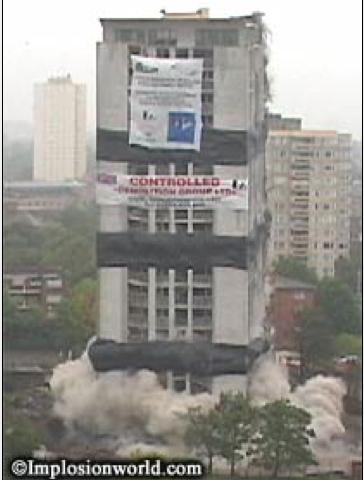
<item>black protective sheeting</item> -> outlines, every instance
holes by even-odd
[[[245,131],[237,131],[210,129],[203,129],[202,133],[200,153],[196,151],[180,150],[150,149],[135,145],[129,145],[128,135],[128,131],[116,131],[101,129],[97,129],[97,160],[101,161],[118,162],[136,162],[152,164],[167,164],[171,162],[177,162],[181,164],[192,162],[195,164],[210,165],[246,165],[248,162],[248,133]]]
[[[246,237],[214,236],[210,234],[180,234],[176,235],[165,233],[154,234],[134,232],[102,233],[97,234],[97,251],[98,267],[142,267],[153,266],[163,268],[195,268],[212,266],[233,267],[243,269],[247,268]]]
[[[227,374],[244,374],[248,372],[252,364],[257,357],[269,348],[265,341],[258,339],[248,346],[239,346],[223,344],[199,343],[192,343],[173,341],[159,341],[136,343],[117,343],[113,341],[97,339],[88,349],[88,355],[95,370],[99,372],[104,372],[116,370],[127,370],[131,371],[146,369],[158,372],[164,372],[170,370],[176,373],[192,373],[197,375],[212,376]]]

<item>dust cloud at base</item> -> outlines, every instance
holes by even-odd
[[[346,392],[345,384],[338,378],[318,375],[309,379],[303,384],[292,390],[289,383],[286,369],[274,361],[267,355],[257,361],[253,369],[249,386],[249,395],[253,402],[259,405],[286,397],[295,405],[308,411],[312,417],[311,425],[315,432],[315,437],[311,443],[315,455],[320,462],[328,458],[337,458],[338,454],[348,452],[349,448],[344,442],[345,428],[342,422],[343,406],[343,399]]]
[[[54,398],[54,413],[63,420],[66,427],[76,435],[81,431],[83,436],[88,435],[95,441],[100,440],[117,455],[130,455],[137,450],[147,454],[157,453],[165,455],[183,455],[189,452],[183,440],[185,428],[184,422],[180,414],[186,413],[189,407],[200,406],[208,410],[217,402],[217,398],[210,394],[190,395],[186,393],[178,393],[167,390],[160,385],[156,374],[145,369],[134,373],[116,371],[98,374],[94,371],[86,353],[85,354],[78,359],[66,362],[56,367],[50,382],[51,388]],[[248,394],[253,403],[260,405],[277,399],[286,398],[296,405],[309,411],[312,416],[312,424],[316,435],[311,444],[318,459],[330,456],[340,449],[345,449],[343,438],[345,431],[341,419],[345,386],[339,379],[321,376],[314,377],[292,391],[289,384],[286,370],[272,360],[269,354],[257,361],[249,375]]]

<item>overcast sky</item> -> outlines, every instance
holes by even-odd
[[[88,113],[90,130],[94,128],[95,108],[95,43],[101,39],[100,17],[160,17],[160,10],[164,8],[168,11],[193,11],[202,7],[209,7],[211,17],[224,17],[250,14],[254,11],[265,12],[265,21],[271,32],[270,44],[271,56],[269,71],[272,81],[273,99],[271,110],[287,115],[302,116],[305,128],[335,129],[344,132],[352,133],[356,139],[361,138],[361,15],[361,0],[176,0],[4,0],[4,121],[32,121],[33,83],[45,81],[49,76],[70,73],[75,81],[87,83],[88,92]]]

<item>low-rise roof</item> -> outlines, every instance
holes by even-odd
[[[315,290],[315,285],[309,283],[283,276],[276,276],[274,280],[273,285],[275,289],[294,290]]]

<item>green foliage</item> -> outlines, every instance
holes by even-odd
[[[314,432],[309,427],[311,419],[310,414],[303,410],[292,405],[286,400],[279,400],[268,404],[260,408],[259,413],[259,432],[254,441],[255,448],[254,463],[261,466],[270,471],[273,478],[276,478],[283,469],[291,467],[297,468],[315,464],[316,462],[313,456],[309,443],[309,439],[314,436]]]
[[[206,412],[200,407],[196,407],[190,408],[185,418],[187,421],[187,426],[185,436],[186,444],[190,446],[200,454],[208,458],[208,472],[212,474],[213,464],[213,458],[217,453],[218,449],[217,438],[218,418],[218,414],[216,410],[212,409]]]
[[[361,358],[362,354],[362,337],[359,335],[354,335],[343,333],[336,337],[336,352],[338,356],[355,355]]]
[[[78,320],[90,332],[94,331],[98,312],[97,296],[98,284],[94,279],[86,278],[82,280],[74,287],[70,301],[72,311],[74,318]]]
[[[250,449],[250,443],[254,433],[256,425],[255,420],[255,409],[250,404],[247,398],[242,393],[223,393],[220,397],[219,402],[216,407],[217,413],[216,443],[217,447],[217,453],[228,461],[230,465],[230,475],[233,476],[235,472],[236,461],[249,455]]]
[[[72,294],[69,298],[62,301],[58,309],[56,322],[59,326],[59,340],[66,349],[75,349],[79,351],[83,349],[88,339],[95,334],[95,330],[97,314],[97,281],[86,278],[74,287]]]
[[[75,287],[69,299],[63,299],[57,310],[55,318],[50,319],[46,318],[44,313],[41,309],[37,308],[24,312],[17,311],[13,301],[5,291],[4,295],[4,319],[3,324],[4,346],[9,349],[70,350],[81,352],[84,348],[87,341],[95,332],[97,309],[96,299],[97,295],[97,282],[86,278]]]
[[[136,447],[132,452],[128,454],[128,458],[133,461],[138,461],[146,459],[146,458],[151,460],[155,459],[159,459],[163,461],[167,461],[168,459],[165,454],[161,453],[156,450],[148,450],[150,449],[144,450],[142,448],[141,448]]]
[[[361,322],[359,306],[357,299],[348,286],[335,279],[325,278],[319,282],[317,293],[319,304],[329,321],[332,331],[337,334],[344,333],[357,334],[361,333]]]
[[[4,226],[3,235],[4,247],[3,252],[5,269],[13,267],[28,265],[36,265],[40,263],[42,256],[44,239],[49,232],[50,228],[44,230],[22,222],[15,222]]]
[[[330,324],[324,312],[317,308],[306,308],[299,313],[299,324],[296,332],[301,361],[301,381],[308,377],[313,369],[319,366],[325,366],[331,359],[335,353],[335,337]]]
[[[311,420],[311,415],[304,410],[291,405],[286,399],[267,404],[262,407],[253,407],[245,396],[240,393],[226,393],[220,395],[219,401],[213,408],[206,412],[199,407],[190,409],[184,417],[187,422],[186,433],[186,443],[198,452],[209,459],[209,471],[211,475],[214,456],[220,456],[227,460],[230,466],[230,477],[234,476],[236,463],[241,458],[247,458],[255,464],[264,467],[275,477],[285,468],[305,466],[316,463],[309,444],[309,439],[314,436],[314,432],[309,427]]]
[[[32,179],[33,163],[33,144],[31,140],[17,141],[9,141],[4,138],[3,157],[3,173],[4,181],[24,181]]]
[[[343,257],[338,259],[335,263],[335,278],[339,281],[347,286],[352,292],[356,292],[358,288],[358,279],[359,269],[361,269],[361,258],[345,258]]]
[[[11,478],[9,471],[9,464],[11,460],[17,457],[31,457],[33,451],[41,445],[44,435],[42,431],[34,425],[30,419],[25,416],[16,404],[16,399],[11,395],[7,394],[4,396],[3,437],[3,443],[4,447],[3,451],[4,469],[3,473],[5,478]]]
[[[96,210],[93,205],[87,208],[71,208],[59,213],[55,218],[57,224],[56,231],[51,235],[47,235],[44,241],[44,254],[41,261],[43,265],[56,265],[61,268],[70,284],[74,285],[86,277],[96,278]]]
[[[41,310],[37,308],[24,312],[19,312],[14,316],[8,315],[4,316],[3,325],[3,331],[4,347],[8,349],[12,348],[16,349],[17,348],[23,349],[30,348],[46,348],[49,343],[49,337],[52,337],[48,322],[44,321],[44,316]]]
[[[96,209],[93,204],[87,207],[73,207],[57,214],[52,219],[52,223],[39,227],[19,222],[9,224],[4,227],[4,260],[5,268],[28,265],[41,265],[61,268],[67,282],[72,286],[87,277],[96,278]]]
[[[289,257],[285,258],[281,257],[275,265],[275,272],[297,280],[304,281],[316,285],[316,306],[299,313],[300,322],[297,328],[296,337],[301,356],[301,377],[302,381],[314,368],[325,366],[331,360],[334,355],[342,354],[341,351],[353,350],[358,351],[359,345],[347,344],[349,339],[337,341],[336,337],[344,334],[360,336],[361,330],[361,318],[358,298],[355,293],[358,267],[353,260],[341,259],[336,263],[336,278],[325,278],[318,280],[314,272],[308,269],[304,265]]]
[[[314,270],[307,267],[306,265],[292,257],[281,257],[273,264],[274,272],[280,275],[290,278],[303,281],[304,282],[312,284],[317,284],[318,280],[317,276]]]
[[[4,289],[3,292],[3,319],[5,323],[8,321],[15,319],[19,316],[19,313],[17,309],[17,304],[15,300],[11,297],[6,289]]]

